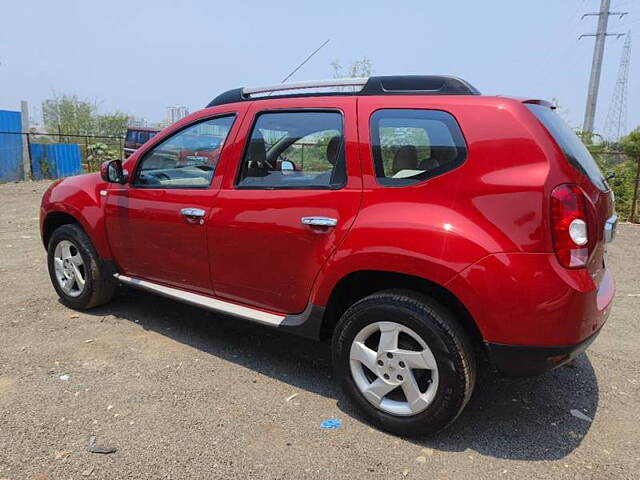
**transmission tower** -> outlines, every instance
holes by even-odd
[[[627,99],[628,81],[631,46],[631,38],[629,30],[624,44],[618,72],[617,79],[603,131],[605,138],[611,141],[617,141],[626,132],[627,124]]]
[[[619,38],[625,34],[613,33],[607,32],[608,18],[610,15],[622,17],[629,12],[614,12],[610,11],[610,0],[601,0],[599,12],[586,13],[582,17],[583,19],[588,16],[598,16],[597,33],[585,34],[580,35],[579,39],[590,36],[595,37],[594,51],[593,56],[587,101],[583,126],[583,132],[588,133],[593,133],[593,129],[596,110],[597,100],[604,52],[605,42],[607,36],[615,36]]]

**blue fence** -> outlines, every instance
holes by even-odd
[[[48,178],[59,178],[78,174],[82,173],[81,156],[80,146],[77,144],[31,144],[31,161],[32,175],[34,180],[38,180]]]
[[[12,132],[0,134],[0,181],[16,181],[22,179],[22,136],[20,132],[22,131],[21,116],[20,112],[0,110],[0,132]]]

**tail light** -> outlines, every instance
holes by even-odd
[[[551,197],[551,221],[554,249],[559,262],[566,268],[581,268],[586,266],[589,253],[589,235],[588,220],[584,192],[576,185],[565,184],[557,187],[553,190]]]

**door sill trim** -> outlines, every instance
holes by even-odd
[[[277,327],[285,320],[285,316],[271,313],[249,307],[243,306],[207,296],[175,288],[149,281],[116,273],[114,276],[120,282],[174,299],[182,302],[202,307],[206,309],[231,315],[264,324]]]

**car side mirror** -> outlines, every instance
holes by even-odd
[[[117,183],[122,184],[126,183],[127,179],[127,171],[122,168],[122,161],[117,159],[115,160],[106,161],[102,163],[100,168],[101,178],[105,181],[111,183]]]
[[[294,172],[295,170],[295,165],[292,161],[286,160],[282,160],[280,164],[280,169],[284,176]]]

